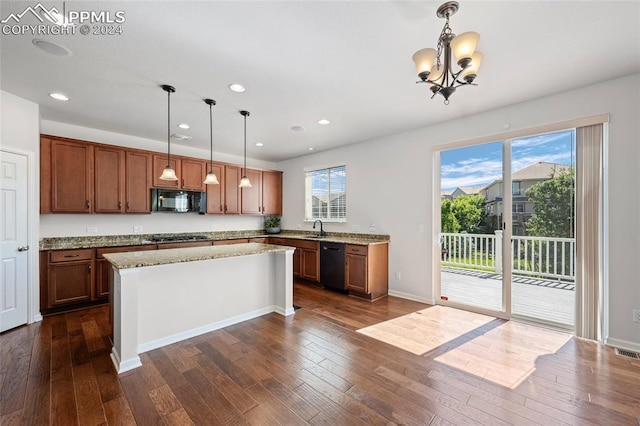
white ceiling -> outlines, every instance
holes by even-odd
[[[166,94],[158,85],[171,83],[177,90],[172,97],[172,131],[193,136],[190,142],[174,142],[209,149],[208,107],[201,99],[211,97],[219,103],[214,109],[214,151],[242,155],[242,108],[252,112],[248,120],[248,156],[273,162],[308,154],[309,146],[318,151],[420,127],[634,73],[640,72],[640,1],[552,1],[461,1],[460,11],[450,20],[453,32],[478,31],[481,35],[478,49],[486,55],[474,87],[460,87],[446,107],[439,96],[430,101],[427,87],[413,83],[417,80],[411,56],[418,48],[434,47],[444,23],[435,13],[441,2],[395,1],[189,1],[66,2],[66,10],[124,11],[123,35],[56,35],[39,37],[65,45],[74,53],[71,57],[55,57],[32,46],[33,35],[1,35],[1,89],[38,103],[44,119],[166,141]],[[3,2],[0,11],[1,19],[38,1]],[[70,102],[55,101],[47,95],[57,90],[70,96]],[[242,94],[231,92],[227,86],[237,81],[248,89]],[[62,2],[43,2],[43,6],[62,8]],[[193,127],[183,131],[175,126],[184,121]],[[327,127],[315,123],[323,117],[332,121]],[[291,126],[304,126],[304,132],[291,131]]]

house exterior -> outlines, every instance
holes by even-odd
[[[513,235],[526,235],[526,223],[532,216],[535,212],[533,204],[528,198],[526,194],[527,189],[534,185],[547,179],[563,170],[566,170],[570,166],[546,162],[538,162],[516,172],[512,174],[512,229]],[[480,192],[485,198],[485,210],[487,217],[488,226],[492,229],[500,229],[504,212],[503,203],[504,186],[501,178],[484,187]]]
[[[480,194],[484,187],[480,186],[476,187],[457,187],[451,194],[451,199],[455,199],[460,196],[463,195],[475,195]]]

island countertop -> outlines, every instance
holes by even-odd
[[[196,261],[271,253],[295,249],[294,247],[282,246],[268,244],[254,243],[239,244],[216,246],[209,246],[155,250],[132,252],[105,254],[104,257],[119,270],[126,269]]]

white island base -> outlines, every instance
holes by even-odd
[[[113,334],[114,344],[111,357],[118,374],[142,366],[139,354],[211,331],[257,317],[274,311],[285,316],[293,314],[293,248],[251,243],[241,245],[204,247],[112,254],[104,256],[113,264],[114,278],[112,284]],[[156,264],[167,261],[166,256],[181,259],[174,263]]]

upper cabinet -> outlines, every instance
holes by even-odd
[[[125,150],[116,147],[96,146],[94,150],[94,212],[99,213],[123,213],[125,206],[124,202],[125,194]]]
[[[206,163],[204,160],[194,159],[187,159],[183,158],[181,161],[181,175],[179,175],[181,182],[181,188],[186,190],[199,191],[205,191],[205,185],[203,182],[206,175]]]
[[[93,146],[88,144],[53,138],[41,138],[41,213],[92,213],[93,193]]]
[[[177,156],[171,156],[171,164],[178,177],[178,181],[165,181],[158,179],[167,165],[167,154],[50,136],[41,135],[41,195],[41,213],[151,213],[150,189],[154,187],[207,192],[207,214],[218,214],[282,215],[282,172],[247,169],[246,173],[252,184],[251,188],[239,188],[242,171],[240,166],[229,164],[213,163],[220,185],[205,185],[203,181],[208,171],[208,161],[201,159]]]
[[[150,213],[151,209],[150,198],[150,189],[152,181],[152,162],[151,155],[143,151],[127,150],[125,166],[126,170],[125,176],[126,198],[126,202],[125,209],[126,213]]]
[[[242,188],[242,214],[278,215],[282,215],[282,172],[276,171],[262,171],[247,169],[246,173],[252,185],[252,188]]]

